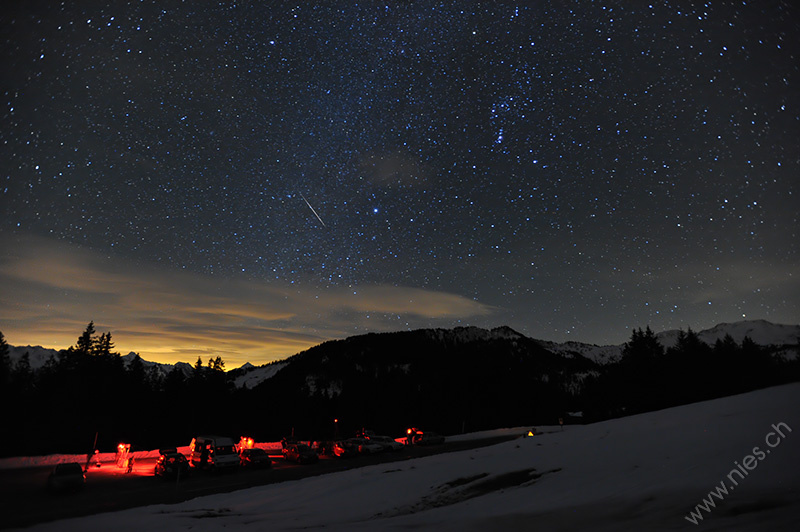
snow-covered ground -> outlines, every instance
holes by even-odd
[[[726,398],[584,426],[547,427],[538,435],[483,448],[361,468],[348,471],[199,498],[174,505],[159,505],[38,525],[28,530],[42,531],[131,530],[283,530],[306,529],[345,530],[694,530],[800,530],[800,382]],[[703,502],[713,490],[718,496],[709,504]]]

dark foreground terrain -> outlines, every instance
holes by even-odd
[[[505,436],[488,439],[450,442],[441,445],[404,447],[401,451],[348,458],[323,458],[317,464],[299,465],[287,462],[281,457],[273,457],[272,469],[247,470],[218,474],[196,471],[179,482],[153,477],[154,458],[137,462],[133,474],[128,474],[112,465],[90,469],[87,475],[86,487],[77,493],[51,494],[45,488],[50,467],[0,470],[0,528],[4,529],[31,526],[38,523],[156,504],[171,504],[198,497],[233,491],[261,485],[299,479],[377,464],[412,459],[441,453],[460,451],[495,444],[512,438]]]

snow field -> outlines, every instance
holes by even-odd
[[[200,498],[173,505],[159,505],[33,526],[32,531],[113,530],[117,532],[148,530],[286,530],[302,528],[332,530],[554,530],[581,530],[800,530],[800,382],[731,397],[583,426],[547,427],[542,434],[484,448],[374,466]],[[753,455],[756,446],[766,454],[730,492],[695,525],[685,518],[716,487],[748,456]],[[780,422],[791,429],[770,448],[764,440]]]

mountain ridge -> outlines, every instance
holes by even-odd
[[[259,440],[292,436],[313,439],[336,439],[366,427],[384,433],[400,433],[412,426],[447,434],[529,424],[557,424],[561,418],[569,423],[573,416],[587,422],[644,412],[800,379],[797,337],[800,326],[779,326],[763,321],[722,325],[690,336],[663,356],[632,339],[635,349],[619,364],[608,363],[620,346],[605,347],[608,358],[599,362],[586,354],[603,347],[577,343],[549,344],[525,336],[508,327],[489,329],[466,327],[373,333],[324,342],[286,359],[259,367],[244,366],[225,373],[206,368],[197,372],[190,364],[160,365],[137,360],[135,352],[122,357],[70,356],[70,350],[54,356],[59,358],[35,376],[25,371],[24,364],[12,371],[12,391],[28,398],[13,424],[22,433],[33,434],[42,452],[59,445],[80,445],[70,434],[97,432],[97,423],[107,423],[102,433],[107,443],[138,433],[140,444],[157,445],[160,438],[185,437],[198,431],[249,435]],[[181,411],[180,416],[154,417],[150,409],[135,409],[121,419],[116,413],[118,394],[136,397],[160,409]],[[779,344],[760,347],[753,341],[737,343],[734,339],[709,347],[702,341],[752,334],[762,343]],[[38,416],[42,406],[56,402],[62,409],[43,422]],[[11,441],[0,447],[0,453],[13,453],[21,443]],[[53,440],[52,427],[60,427],[61,440]],[[202,408],[183,408],[197,400]],[[157,373],[172,368],[164,379]],[[672,333],[661,337],[671,342]]]
[[[580,356],[601,365],[614,362],[620,359],[624,345],[600,345],[576,341],[556,342],[528,337],[507,326],[500,326],[489,329],[472,326],[464,326],[450,329],[439,328],[419,329],[432,339],[447,339],[451,342],[463,344],[479,340],[493,340],[532,341],[552,353],[566,357]],[[762,319],[733,322],[722,322],[710,328],[696,332],[700,340],[710,345],[729,335],[739,344],[746,336],[761,346],[796,344],[800,335],[800,325],[776,324]],[[272,377],[287,365],[291,359],[307,350],[283,359],[257,366],[247,362],[240,367],[229,370],[237,387],[247,386],[251,388]],[[35,370],[43,367],[51,356],[57,357],[61,350],[39,346],[9,346],[9,353],[12,363],[16,363],[24,354],[28,352],[30,367]],[[173,364],[148,361],[140,357],[145,368],[155,367],[163,377],[177,366],[188,376],[194,365],[180,361]],[[682,329],[672,329],[657,333],[656,337],[666,349],[674,345]],[[309,348],[309,350],[333,342],[347,341],[357,338],[414,331],[392,331],[352,336],[347,338],[330,340]],[[138,353],[131,352],[121,356],[126,366]]]

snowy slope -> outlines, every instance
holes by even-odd
[[[277,362],[265,366],[255,367],[251,366],[248,368],[242,367],[247,370],[247,372],[237,377],[234,381],[235,386],[238,388],[246,387],[251,388],[272,377],[287,365],[287,362]]]
[[[566,357],[573,356],[577,354],[594,361],[599,364],[605,364],[617,361],[621,356],[623,346],[619,345],[611,345],[601,346],[571,341],[562,343],[558,343],[549,341],[538,341],[542,347],[552,352]]]
[[[186,362],[178,362],[175,364],[169,364],[153,362],[145,360],[140,358],[140,359],[145,370],[156,368],[160,376],[164,377],[168,374],[175,368],[177,368],[181,370],[185,376],[189,376],[193,371],[193,366]],[[130,352],[129,354],[121,356],[122,360],[126,367],[133,361],[138,354],[134,352]]]
[[[797,473],[800,451],[800,382],[732,397],[583,426],[571,426],[485,448],[375,466],[199,498],[174,505],[159,505],[39,525],[29,531],[114,530],[118,532],[148,530],[297,530],[302,529],[349,530],[694,530],[691,519],[700,522],[703,530],[800,530],[800,477]],[[722,483],[729,489],[704,510],[697,505]]]

